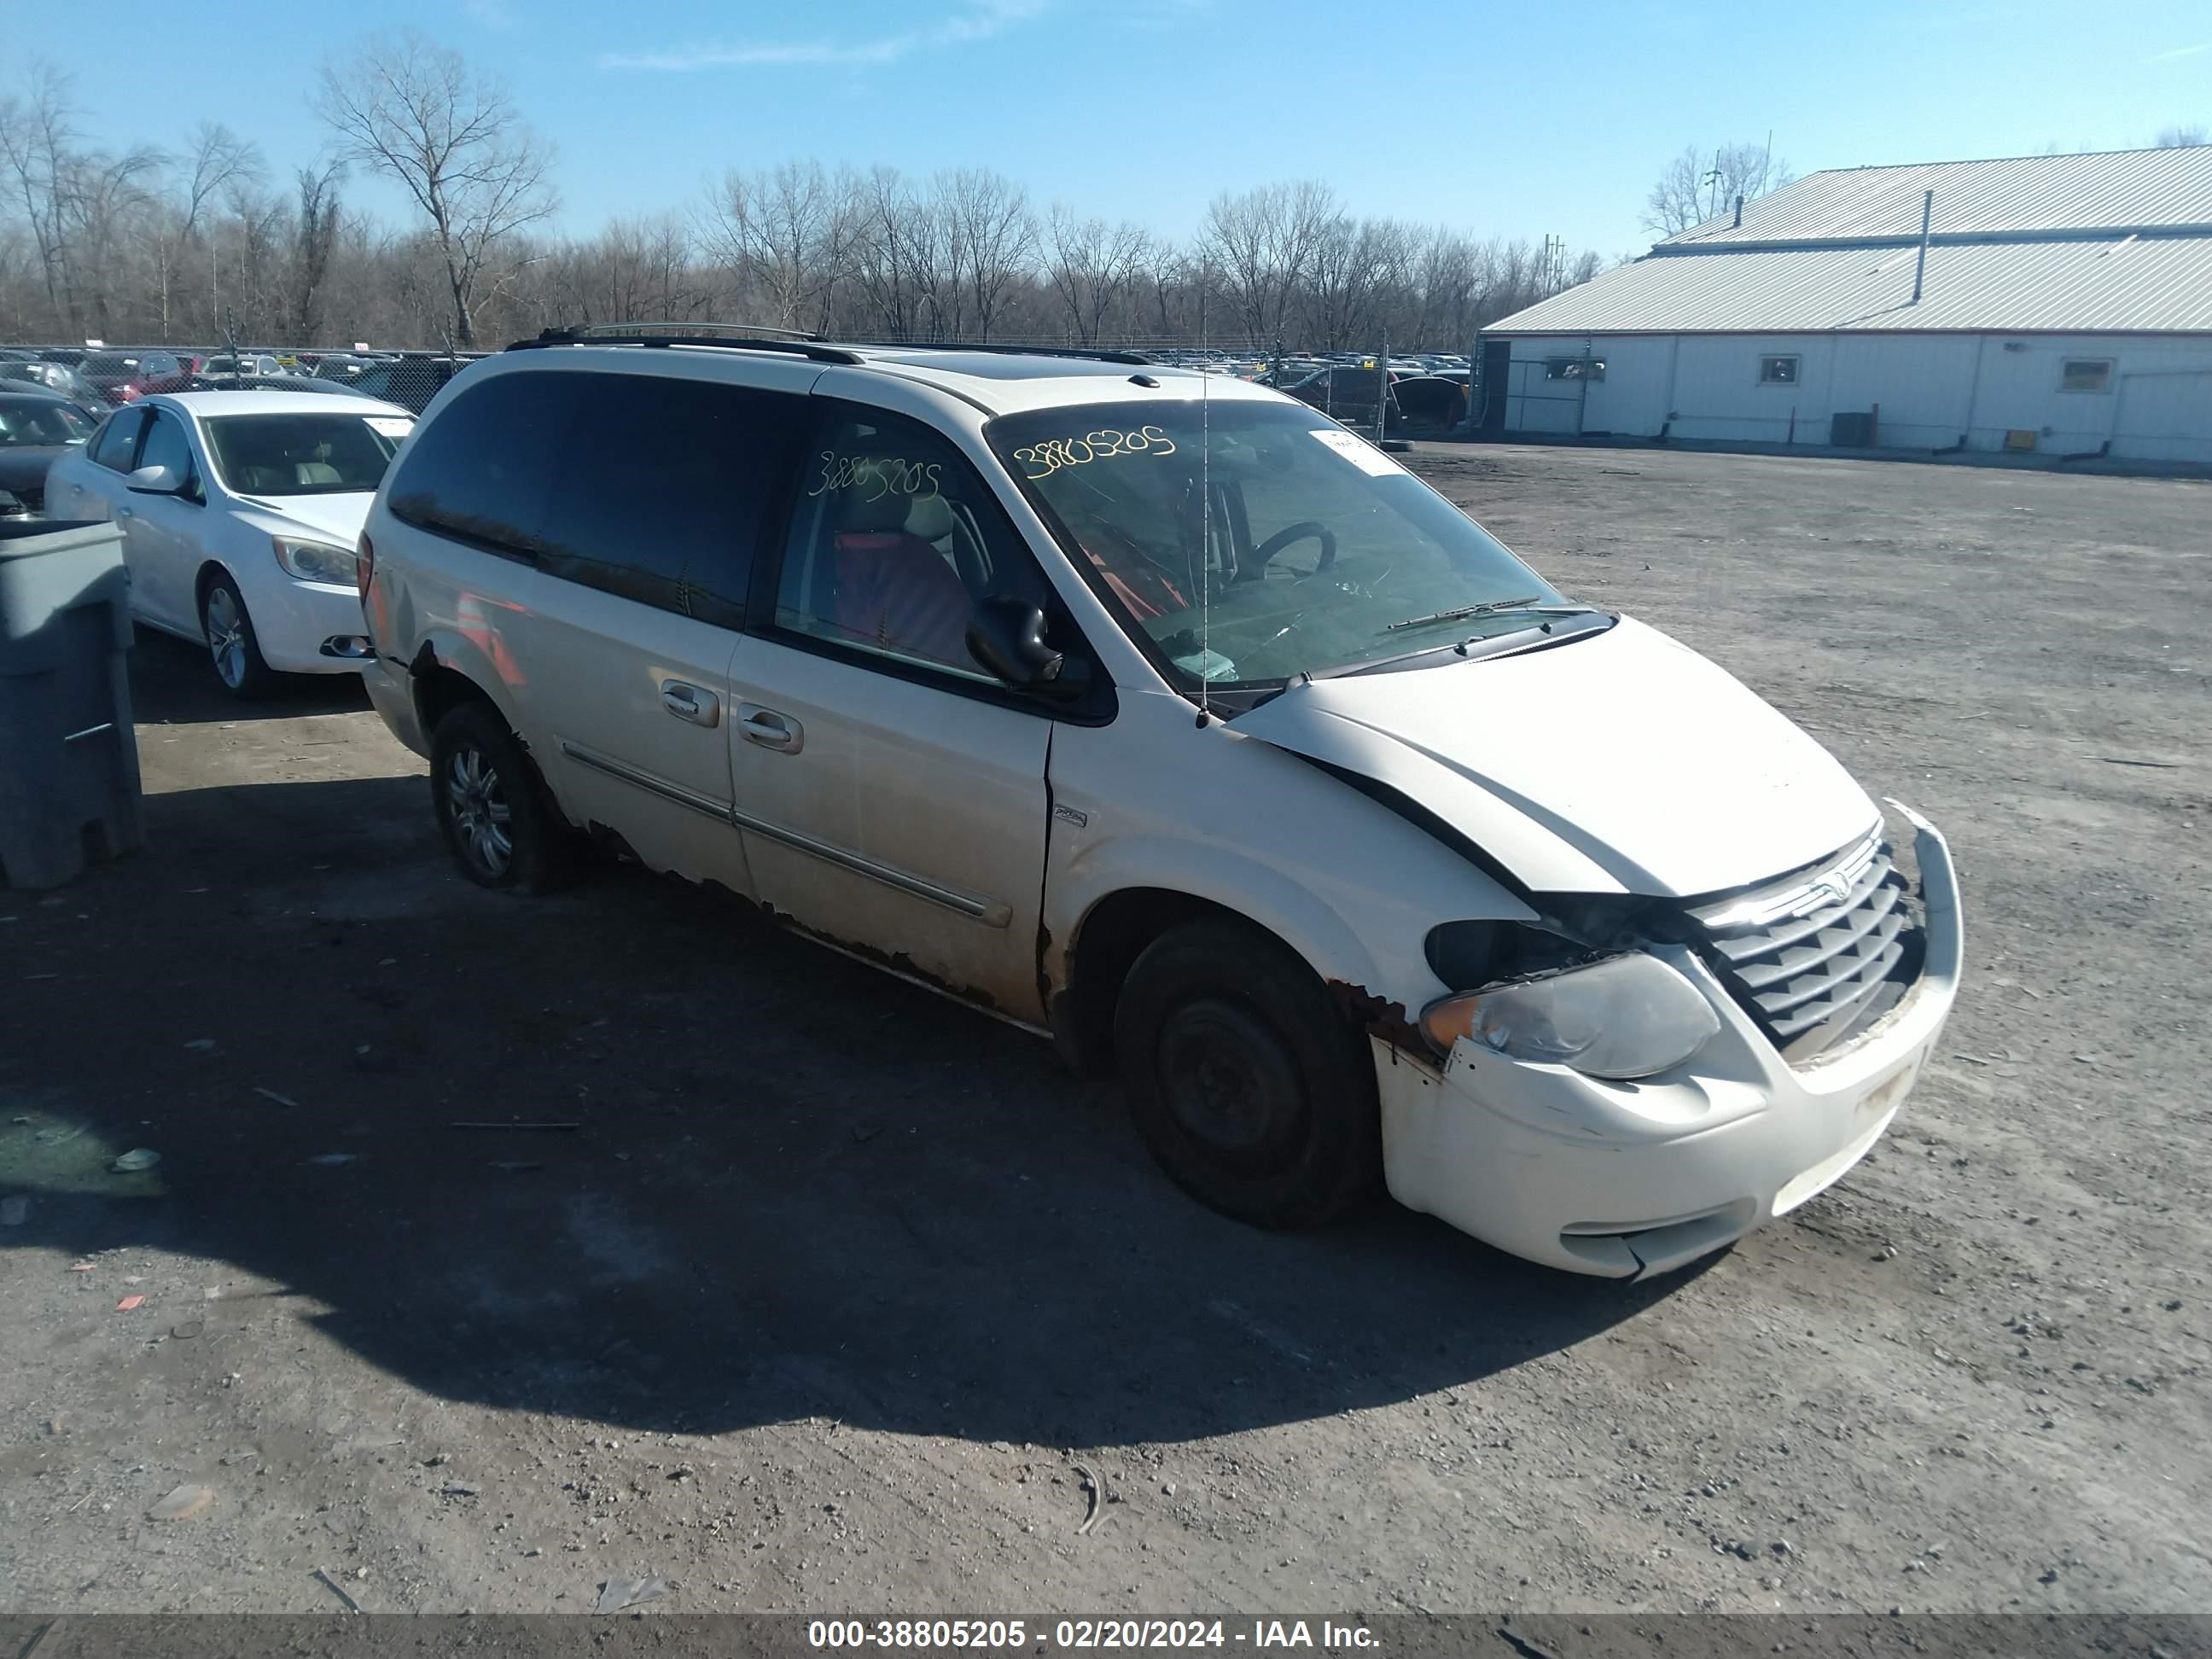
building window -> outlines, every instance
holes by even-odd
[[[1586,357],[1554,357],[1545,360],[1545,378],[1548,380],[1603,380],[1606,377],[1606,360]]]
[[[1800,357],[1796,356],[1765,356],[1760,358],[1759,380],[1761,385],[1794,386],[1799,382]]]
[[[2111,360],[2063,360],[2060,388],[2061,392],[2102,393],[2109,390],[2113,364]]]

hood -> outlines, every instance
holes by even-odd
[[[270,533],[311,536],[349,549],[356,545],[374,495],[373,492],[348,492],[330,494],[264,497],[239,495],[239,504],[256,514]]]
[[[1449,823],[1534,891],[1614,892],[1677,896],[1720,892],[1808,865],[1864,836],[1880,817],[1873,801],[1820,745],[1724,671],[1659,632],[1625,617],[1603,634],[1525,654],[1302,683],[1233,721],[1232,729],[1388,785]]]

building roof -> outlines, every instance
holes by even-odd
[[[2192,228],[2212,234],[2212,146],[1869,167],[1817,173],[1746,204],[1740,228],[1729,212],[1669,238],[1659,246],[1670,252],[1713,245],[1903,238],[1918,240],[1924,191],[1934,191],[1932,233],[1947,236]]]
[[[1669,238],[1644,257],[1489,326],[1492,334],[1865,331],[2153,332],[2212,331],[2212,147],[1856,169],[1814,174],[1745,205],[1740,228],[1729,215]],[[1924,191],[1935,191],[1923,298],[1911,300]]]

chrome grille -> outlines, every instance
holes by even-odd
[[[1870,838],[1832,861],[1687,910],[1698,945],[1716,975],[1790,1062],[1805,1061],[1867,1030],[1900,1000],[1919,975],[1924,955],[1924,932],[1917,902],[1886,842]]]

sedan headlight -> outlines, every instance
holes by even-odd
[[[1452,995],[1431,1005],[1421,1017],[1425,1034],[1443,1054],[1463,1037],[1512,1060],[1564,1065],[1594,1077],[1620,1079],[1649,1076],[1686,1060],[1721,1028],[1711,1006],[1683,975],[1658,958],[1637,951],[1541,978]]]
[[[304,580],[355,586],[356,579],[356,556],[353,550],[315,540],[279,536],[272,538],[276,561],[289,574]]]

